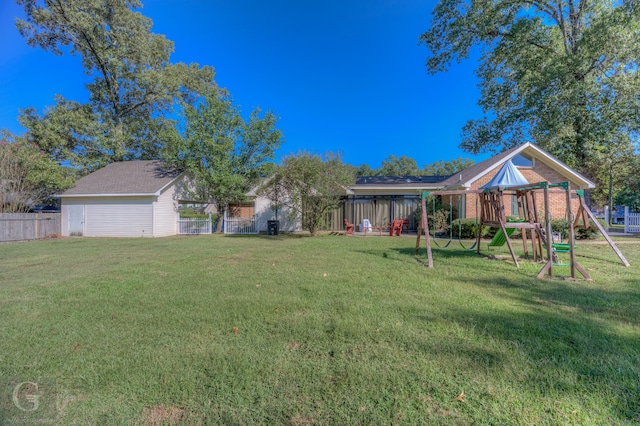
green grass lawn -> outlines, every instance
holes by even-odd
[[[640,243],[619,245],[632,266],[624,269],[607,245],[579,244],[578,259],[595,281],[535,280],[541,265],[524,262],[519,270],[509,263],[457,249],[434,250],[435,269],[425,268],[425,256],[414,257],[414,238],[321,236],[235,237],[217,235],[152,239],[69,239],[0,245],[0,423],[107,424],[478,424],[577,424],[586,425],[637,424],[640,417]],[[40,395],[37,410],[20,411],[36,406],[25,397],[30,393]],[[556,270],[557,275],[569,275],[566,268]]]

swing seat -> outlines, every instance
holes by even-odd
[[[552,243],[552,247],[554,252],[562,253],[566,253],[570,252],[571,249],[570,244],[566,243]],[[574,250],[578,246],[574,244]]]
[[[566,243],[552,243],[553,259],[553,266],[570,266],[572,263],[566,263],[560,262],[558,257],[556,253],[569,253],[571,250],[570,244]],[[578,247],[574,244],[574,249]]]

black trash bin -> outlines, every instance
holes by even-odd
[[[279,221],[277,220],[268,220],[268,225],[267,234],[270,235],[278,235],[279,233]]]

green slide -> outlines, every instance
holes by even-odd
[[[498,229],[498,230],[488,245],[490,247],[498,247],[502,246],[506,243],[506,239],[502,229]],[[507,232],[507,236],[511,236],[515,231],[516,228],[505,227]],[[524,222],[523,219],[512,220],[514,219],[507,219],[507,222]]]

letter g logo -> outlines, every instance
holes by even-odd
[[[40,395],[37,394],[38,390],[38,384],[33,382],[22,382],[14,387],[12,398],[14,405],[19,409],[26,412],[34,411],[39,408],[39,401]]]

